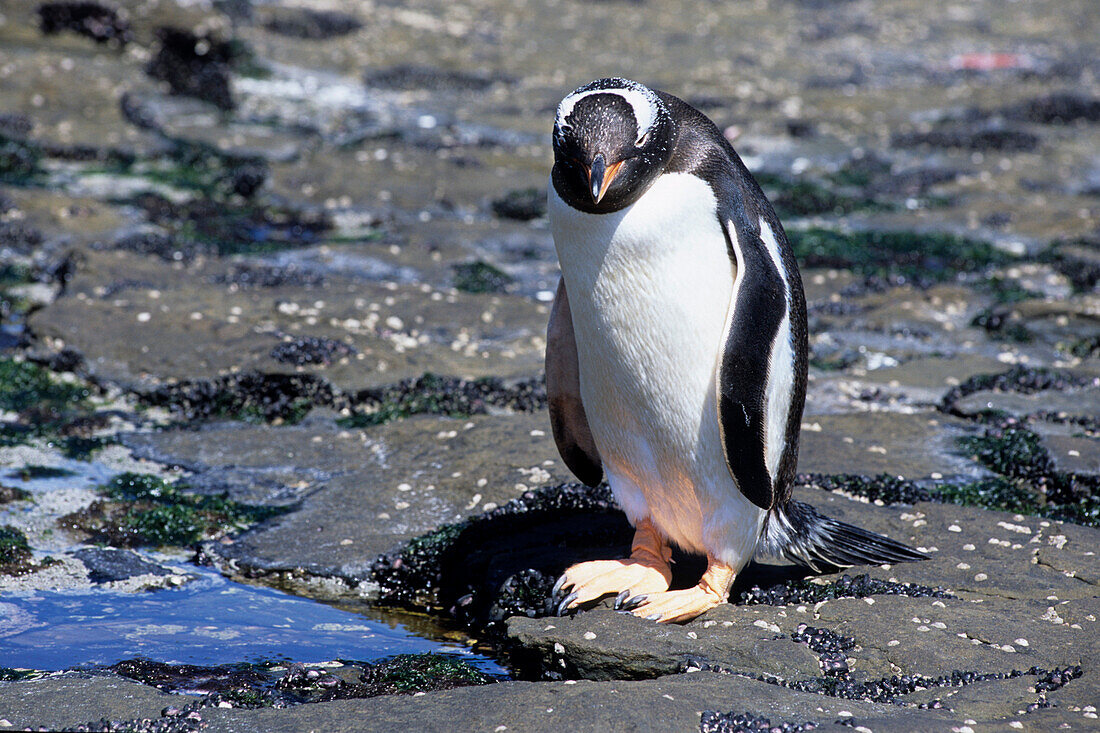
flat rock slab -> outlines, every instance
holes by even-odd
[[[104,717],[112,720],[159,719],[162,709],[181,698],[160,691],[152,687],[110,674],[70,673],[27,681],[0,683],[0,725],[7,729],[46,729],[55,730],[98,721]]]
[[[1100,546],[1100,530],[1019,515],[941,504],[882,507],[821,491],[805,490],[796,496],[827,514],[920,547],[932,556],[926,561],[889,566],[852,568],[844,573],[865,573],[876,580],[943,588],[954,597],[879,595],[777,606],[724,604],[683,626],[662,626],[600,608],[568,617],[510,618],[507,630],[516,663],[537,675],[598,679],[657,676],[683,669],[691,659],[754,675],[765,675],[793,681],[821,678],[818,654],[791,637],[803,624],[852,639],[854,646],[843,653],[853,681],[870,682],[898,675],[919,675],[934,678],[957,671],[1009,675],[1038,667],[1047,671],[1082,665],[1086,674],[1069,685],[1100,692],[1091,661],[1100,653],[1100,580],[1097,576],[1096,548]],[[1005,719],[1015,712],[1015,697],[1002,691],[1012,680],[989,680],[991,698],[965,694],[957,686],[934,690],[925,701],[951,694],[956,712],[973,719]],[[750,565],[734,587],[733,597],[751,583],[767,584],[767,565]],[[839,574],[818,577],[811,582],[826,584],[839,578]],[[999,707],[987,707],[983,699],[1003,701]]]
[[[298,425],[277,427],[223,422],[198,430],[178,430],[131,436],[127,439],[137,455],[183,466],[195,474],[187,480],[204,490],[227,491],[238,501],[282,504],[299,499],[292,512],[215,549],[241,564],[259,570],[303,568],[315,573],[363,579],[375,557],[405,540],[445,524],[494,508],[537,486],[570,480],[570,475],[557,456],[544,413],[462,417],[419,416],[361,430],[340,428],[332,419],[309,419]]]
[[[323,703],[284,710],[210,710],[202,714],[214,729],[230,732],[323,730],[336,731],[362,730],[364,725],[377,730],[474,731],[524,731],[554,733],[565,731],[631,730],[698,731],[703,710],[748,712],[769,718],[774,724],[816,722],[822,730],[832,730],[835,722],[845,719],[897,720],[874,730],[899,730],[902,717],[919,713],[927,728],[945,728],[955,717],[940,711],[901,710],[888,705],[831,699],[807,693],[795,693],[749,679],[709,673],[693,673],[646,681],[529,683],[509,682],[475,688],[464,688],[414,697],[401,696]],[[910,730],[917,719],[909,716]]]
[[[78,271],[61,298],[33,314],[29,328],[56,348],[64,345],[81,353],[92,376],[132,389],[146,389],[167,381],[210,378],[247,370],[278,374],[315,373],[347,393],[430,372],[466,377],[538,375],[542,368],[548,307],[516,296],[469,294],[423,286],[380,283],[331,275],[320,284],[290,284],[243,288],[231,282],[231,261],[198,262],[189,267],[123,251],[84,251]],[[304,337],[333,340],[353,349],[327,365],[283,363],[271,355],[278,345]]]
[[[969,416],[977,415],[990,410],[1000,411],[1018,418],[1022,418],[1043,413],[1064,419],[1069,417],[1094,418],[1100,414],[1100,387],[1070,389],[1065,391],[1051,390],[1043,390],[1028,394],[1016,392],[982,391],[973,393],[955,402],[953,406],[959,413]]]
[[[960,451],[956,443],[957,438],[974,432],[973,426],[961,420],[936,412],[923,410],[910,414],[891,412],[867,412],[851,414],[808,414],[804,416],[800,444],[798,471],[818,473],[873,475],[885,473],[910,479],[928,478],[935,474],[941,476],[973,476],[987,475],[986,471]]]

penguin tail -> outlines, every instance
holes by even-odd
[[[782,557],[818,572],[827,572],[856,565],[891,564],[929,559],[926,554],[882,535],[824,516],[808,504],[792,500],[769,514],[756,551],[756,557]]]

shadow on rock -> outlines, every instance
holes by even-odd
[[[563,571],[575,562],[628,557],[634,530],[617,507],[607,485],[592,488],[573,483],[528,492],[507,504],[460,523],[447,525],[414,539],[392,552],[377,558],[372,569],[373,578],[381,587],[381,603],[424,609],[441,609],[466,626],[496,636],[503,631],[503,621],[513,615],[536,617],[553,615],[552,587]],[[752,564],[741,573],[731,592],[731,599],[758,593],[760,589],[805,579],[811,572],[798,566]],[[705,569],[704,558],[674,552],[673,589],[694,586]]]

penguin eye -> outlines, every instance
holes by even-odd
[[[643,147],[649,139],[650,134],[650,130],[646,130],[637,140],[635,143],[635,147]]]

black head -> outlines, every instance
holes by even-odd
[[[553,133],[554,164],[551,181],[559,196],[574,208],[590,213],[607,213],[616,211],[636,201],[661,173],[671,157],[675,132],[673,119],[663,100],[650,89],[636,82],[618,78],[607,78],[592,82],[573,91],[559,105]]]

